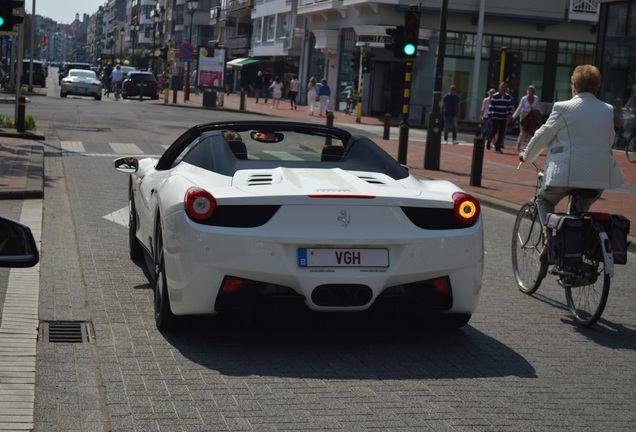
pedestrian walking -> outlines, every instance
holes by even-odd
[[[331,94],[330,88],[325,78],[323,78],[319,87],[318,86],[319,106],[319,115],[323,117],[323,112],[326,112],[329,102]]]
[[[228,96],[232,93],[233,89],[234,81],[234,76],[233,72],[229,69],[228,69],[225,74],[225,83],[226,95]]]
[[[443,98],[441,104],[440,109],[444,117],[444,138],[446,145],[448,142],[448,132],[450,127],[452,133],[452,144],[458,144],[457,136],[458,120],[460,113],[460,103],[461,101],[459,96],[456,92],[456,85],[451,84],[448,93]]]
[[[519,127],[520,131],[516,144],[516,151],[519,152],[521,148],[521,143],[532,138],[541,121],[539,98],[535,96],[536,90],[535,85],[530,85],[527,89],[527,94],[523,96],[518,107],[513,115],[513,118],[520,117]]]
[[[308,114],[313,116],[317,94],[317,82],[316,78],[312,76],[309,81],[307,88],[307,98]]]
[[[481,125],[482,129],[481,133],[483,138],[487,139],[489,138],[491,129],[488,120],[488,114],[490,106],[490,102],[492,97],[496,92],[495,88],[491,88],[482,102],[481,115]]]
[[[282,96],[283,90],[283,84],[280,77],[276,76],[273,83],[270,85],[269,89],[272,93],[272,109],[278,109],[279,107],[280,100]]]
[[[288,96],[290,100],[291,109],[297,109],[297,104],[296,100],[300,87],[300,83],[298,80],[296,75],[293,75],[292,80],[291,80],[289,89]]]
[[[271,90],[270,87],[273,82],[272,79],[271,69],[266,69],[266,71],[263,75],[263,86],[265,102],[266,103],[268,102],[269,96]]]
[[[255,103],[259,103],[258,102],[263,92],[264,80],[262,71],[259,70],[256,76],[253,84],[255,95]]]
[[[507,125],[511,122],[513,113],[513,100],[507,92],[508,86],[506,82],[499,83],[499,91],[492,96],[488,115],[489,123],[492,128],[486,146],[488,150],[491,148],[491,143],[494,137],[497,136],[497,140],[495,143],[495,149],[496,153],[503,153],[501,149],[502,149],[504,142]]]

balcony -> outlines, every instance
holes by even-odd
[[[235,12],[246,9],[250,9],[253,8],[253,0],[230,0],[227,4],[227,11],[230,12]]]
[[[600,5],[599,7],[597,0],[570,0],[568,10],[567,9],[568,16],[568,20],[577,21],[598,22]]]

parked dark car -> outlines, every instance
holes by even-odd
[[[46,88],[47,69],[42,61],[33,60],[33,69],[32,86],[38,86],[42,88]],[[31,60],[23,60],[21,84],[29,84],[29,77],[31,64]]]
[[[89,63],[75,62],[66,62],[68,63],[63,63],[60,67],[58,75],[58,82],[61,86],[62,79],[66,77],[68,73],[71,69],[76,69],[91,70],[91,66]]]
[[[145,97],[149,97],[155,100],[159,98],[158,83],[153,74],[149,72],[134,71],[127,74],[123,82],[122,91],[122,97],[125,99],[129,97],[140,96],[140,86],[142,89],[142,95]]]

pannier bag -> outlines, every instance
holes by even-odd
[[[630,220],[621,215],[614,215],[600,214],[606,217],[595,217],[595,219],[599,221],[605,230],[611,242],[611,246],[614,263],[624,265],[627,261],[627,250],[628,244],[627,237],[630,230]]]
[[[582,265],[584,225],[584,219],[577,215],[571,215],[559,213],[548,213],[546,219],[546,225],[548,237],[547,242],[548,253],[547,256],[549,264],[555,264],[560,267],[566,266],[571,267]]]

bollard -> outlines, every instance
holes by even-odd
[[[332,110],[327,110],[326,113],[326,124],[328,127],[332,127],[334,122],[334,114]],[[329,136],[325,138],[325,145],[331,145],[332,143],[332,138]]]
[[[408,123],[404,121],[402,121],[399,126],[398,143],[398,155],[397,162],[403,165],[407,165],[408,140],[410,127]]]
[[[245,101],[245,91],[243,88],[240,93],[240,111],[244,111],[246,110]]]
[[[21,133],[25,131],[25,115],[26,99],[23,95],[18,98],[18,106],[16,120],[16,127],[17,131]]]
[[[389,113],[385,113],[384,118],[384,128],[383,139],[387,140],[390,139],[390,134],[391,118],[391,114]]]
[[[485,139],[481,135],[479,131],[474,138],[473,158],[472,161],[470,179],[469,185],[474,186],[481,187],[481,181],[484,155]]]
[[[173,104],[177,104],[177,95],[178,91],[177,89],[173,89],[173,98],[172,102]]]
[[[327,110],[326,113],[326,125],[330,127],[332,127],[334,122],[334,114],[332,110]]]

